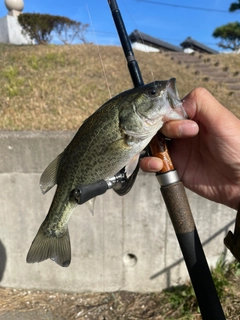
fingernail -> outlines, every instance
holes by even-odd
[[[157,172],[155,171],[159,171],[161,170],[163,165],[162,166],[162,162],[161,160],[156,158],[157,159],[151,159],[148,163],[148,168],[152,171]]]
[[[197,123],[192,121],[187,121],[189,122],[183,123],[180,125],[179,126],[179,133],[180,137],[185,137],[190,136],[188,137],[194,136],[198,133],[199,129]]]

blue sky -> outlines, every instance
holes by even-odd
[[[212,34],[215,28],[224,24],[240,20],[240,10],[233,13],[228,12],[229,6],[235,0],[215,0],[211,1],[207,0],[181,0],[118,0],[117,2],[122,14],[122,16],[129,34],[135,29],[139,30],[154,37],[178,46],[184,40],[189,36],[198,41],[216,50],[221,50],[217,45],[219,40],[212,37]],[[25,7],[23,12],[28,12],[45,13],[65,16],[71,19],[85,23],[90,25],[86,36],[87,40],[98,44],[115,45],[120,45],[119,41],[108,4],[108,0],[60,0],[56,1],[42,0],[24,0]],[[1,0],[0,9],[0,17],[7,15],[7,10],[4,4],[4,0]],[[199,9],[191,9],[186,7],[194,7]],[[204,9],[211,9],[211,11],[203,10]],[[184,8],[177,6],[185,6]]]

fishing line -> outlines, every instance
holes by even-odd
[[[102,277],[102,291],[105,292],[105,240],[105,214],[104,197],[102,200],[102,238],[103,236],[102,245]]]
[[[98,54],[100,61],[103,72],[106,85],[108,90],[109,98],[110,100],[112,97],[112,93],[111,95],[110,87],[108,82],[106,70],[104,65],[100,51],[99,46],[97,39],[96,33],[95,32],[93,23],[90,12],[89,8],[87,4],[86,0],[85,0],[86,10],[87,8],[88,16],[90,21],[91,29],[92,27],[92,32],[94,36],[94,41],[97,47],[98,53]]]
[[[135,20],[130,12],[128,8],[125,0],[123,0],[124,5],[127,12],[135,27],[135,29],[138,29],[138,26]],[[151,53],[148,46],[145,42],[140,33],[140,38],[142,43],[144,47],[145,53],[147,54],[151,54]],[[151,64],[149,64],[150,70],[150,75],[152,78],[152,82],[155,82],[154,73],[153,69]],[[156,215],[153,215],[154,223],[155,227],[159,223],[158,219]],[[134,52],[134,47],[133,50]]]
[[[88,5],[86,1],[86,0],[85,1],[85,3],[87,10],[91,26],[95,41],[94,41],[97,47],[98,53],[98,54],[103,72],[106,85],[108,90],[109,98],[110,99],[112,98],[112,94],[111,93],[110,88],[107,77],[106,69],[104,65],[100,51],[98,42],[92,19]],[[103,236],[102,243],[102,287],[102,291],[105,292],[105,216],[104,218],[105,208],[103,201],[102,204],[102,238]]]

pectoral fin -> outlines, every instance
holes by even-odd
[[[134,156],[128,163],[125,167],[125,170],[127,178],[129,178],[133,173],[138,164],[139,160],[139,156],[141,155],[138,154]]]
[[[57,182],[57,174],[60,161],[62,159],[63,153],[61,153],[52,161],[44,171],[41,176],[40,181],[40,187],[43,194],[44,194],[50,190]]]

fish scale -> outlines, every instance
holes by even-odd
[[[77,205],[73,192],[77,185],[87,185],[102,180],[108,179],[118,173],[121,169],[125,167],[126,176],[130,178],[138,164],[140,152],[146,147],[152,138],[162,126],[164,121],[187,118],[176,89],[176,79],[172,79],[164,81],[155,81],[146,85],[123,92],[109,100],[87,119],[86,119],[64,151],[50,163],[43,173],[40,179],[40,187],[44,194],[57,183],[57,188],[48,213],[31,245],[27,257],[27,263],[39,262],[50,258],[61,266],[66,267],[71,263],[71,248],[68,227],[68,222],[72,213]]]

